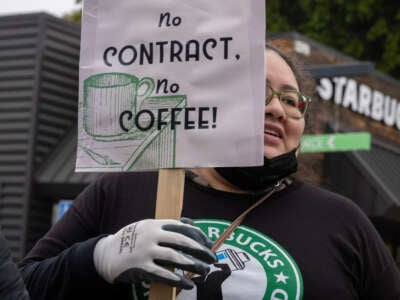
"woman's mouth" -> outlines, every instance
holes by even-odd
[[[270,129],[265,129],[264,132],[266,134],[274,136],[280,138],[282,138],[282,134],[281,136],[280,132],[275,131]]]

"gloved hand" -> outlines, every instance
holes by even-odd
[[[98,241],[94,250],[94,264],[97,271],[107,282],[112,283],[122,282],[127,283],[133,283],[145,280],[152,280],[187,289],[191,289],[194,285],[192,281],[165,268],[166,266],[173,267],[201,275],[207,274],[209,270],[208,264],[216,262],[216,256],[210,249],[212,245],[211,241],[197,228],[189,224],[190,219],[172,220],[161,219],[157,220],[151,219],[146,219],[126,226],[116,233],[103,238]]]

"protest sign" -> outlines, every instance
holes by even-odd
[[[265,2],[261,1],[229,0],[218,1],[206,0],[189,1],[167,0],[135,1],[129,0],[86,0],[84,4],[81,42],[78,128],[77,171],[129,171],[165,168],[228,166],[248,166],[261,165],[263,161],[263,127],[265,82],[264,75]]]
[[[184,176],[184,167],[242,166],[262,165],[263,161],[263,127],[265,86],[264,73],[265,3],[261,1],[231,0],[198,0],[194,1],[168,0],[135,1],[131,0],[86,0],[84,4],[81,42],[78,128],[77,171],[128,171],[160,169],[157,194],[156,218],[179,218],[182,204]],[[149,299],[175,299],[175,289],[153,283]]]

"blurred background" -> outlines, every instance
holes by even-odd
[[[45,12],[61,18],[62,17],[78,12],[81,8],[81,2],[76,2],[76,0],[61,0],[57,1],[45,0],[38,0],[34,1],[26,0],[2,0],[2,3],[0,7],[0,15],[17,14],[35,13],[40,12]]]

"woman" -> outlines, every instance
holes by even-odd
[[[149,281],[155,280],[183,287],[177,299],[400,299],[400,281],[398,271],[384,244],[366,216],[349,199],[288,177],[297,170],[296,156],[305,124],[304,118],[309,100],[304,94],[306,84],[299,69],[275,47],[266,46],[266,95],[264,141],[265,162],[263,167],[199,169],[189,171],[186,181],[182,216],[195,220],[195,226],[189,225],[190,221],[152,220],[155,207],[157,177],[155,173],[130,173],[106,175],[88,187],[75,201],[71,209],[36,245],[20,265],[32,299],[68,299],[89,297],[95,299],[144,299]],[[172,273],[165,269],[166,264],[197,274],[193,276],[182,276],[181,272]],[[215,256],[211,253],[208,238],[214,241]],[[228,229],[233,233],[223,234]]]

